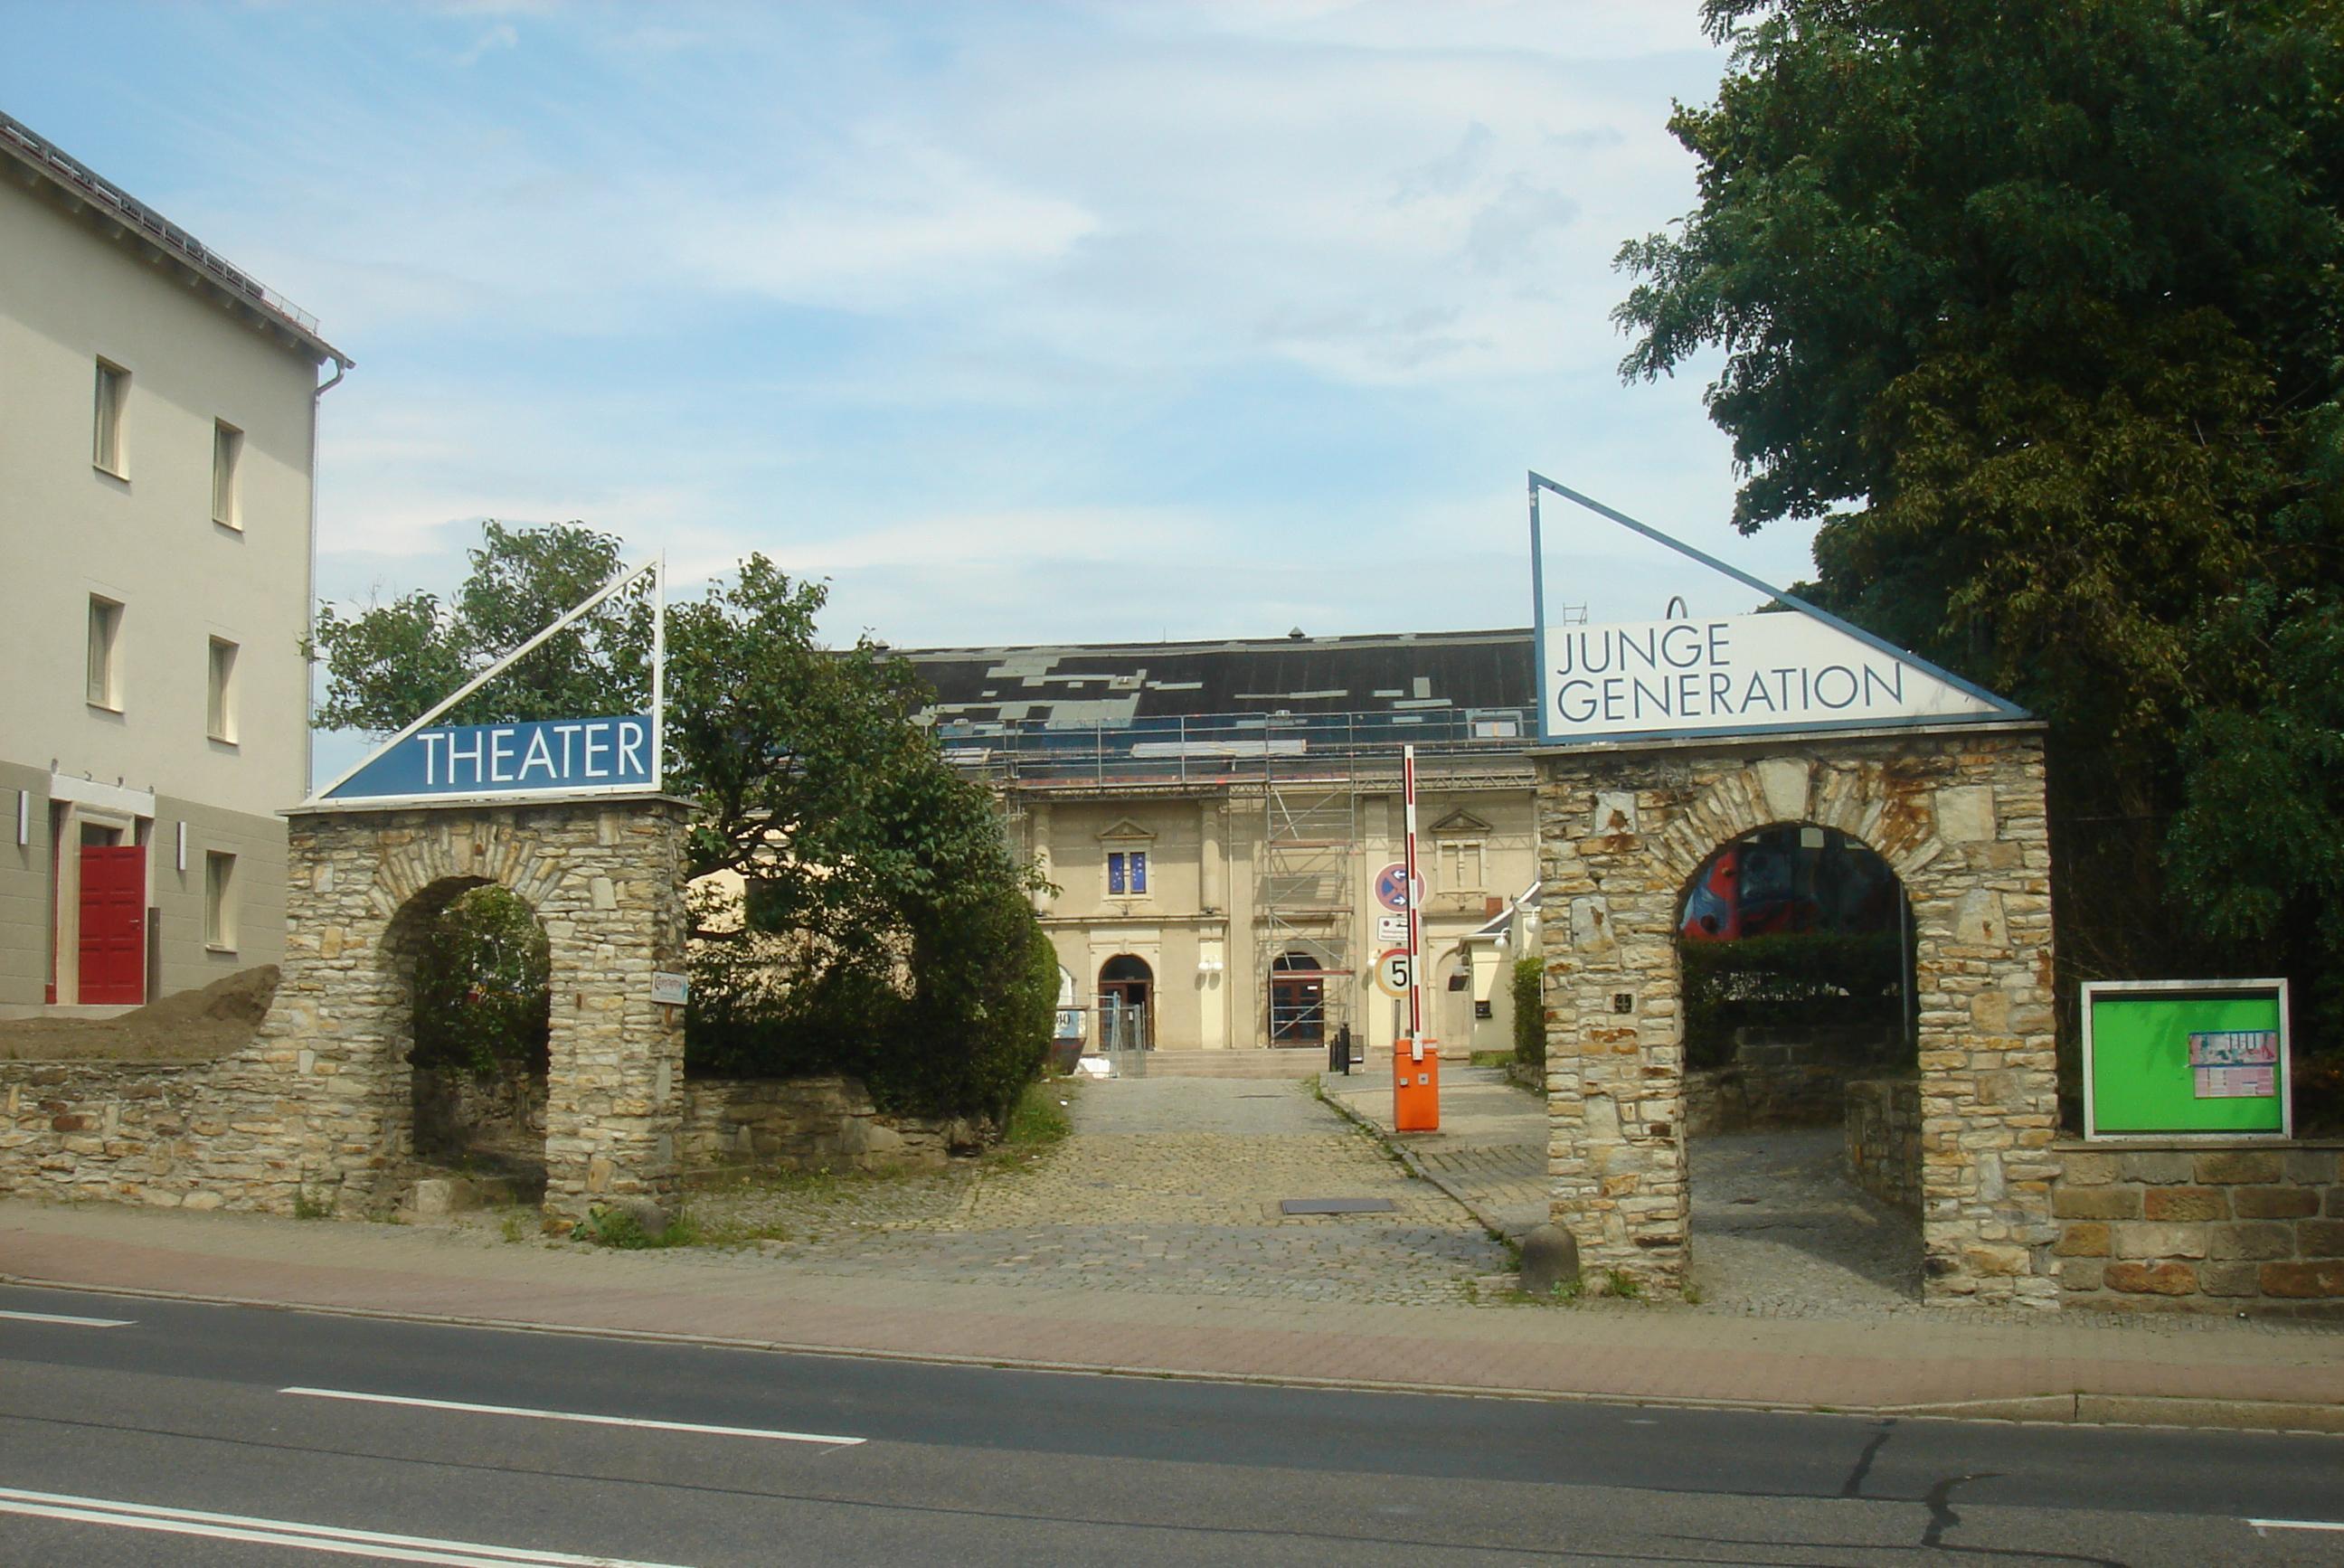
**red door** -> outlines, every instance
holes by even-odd
[[[146,966],[145,917],[145,846],[136,845],[83,845],[80,850],[79,950],[79,1003],[142,1005]]]

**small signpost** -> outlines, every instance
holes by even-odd
[[[1404,914],[1409,905],[1411,891],[1420,902],[1422,890],[1420,878],[1413,878],[1408,861],[1389,863],[1379,872],[1375,880],[1374,892],[1378,903],[1386,910]]]
[[[1406,947],[1394,947],[1382,952],[1376,960],[1375,972],[1377,983],[1385,995],[1396,1000],[1403,998],[1409,994],[1413,966]]]
[[[2083,1066],[2086,1139],[2289,1137],[2292,1131],[2288,1087],[2290,1048],[2287,982],[2283,979],[2191,982],[2092,982],[2083,986]]]
[[[1401,1132],[1439,1130],[1438,1045],[1425,1035],[1421,999],[1423,881],[1418,870],[1418,801],[1414,747],[1403,746],[1404,859],[1398,866],[1388,866],[1378,880],[1378,896],[1389,907],[1399,907],[1406,922],[1406,946],[1385,955],[1379,962],[1379,981],[1388,986],[1396,977],[1407,998],[1408,1023],[1405,1052],[1395,1046],[1394,1128]],[[1405,972],[1391,976],[1385,973],[1395,957]]]

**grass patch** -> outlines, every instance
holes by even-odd
[[[1072,1132],[1071,1101],[1081,1091],[1076,1087],[1079,1080],[1070,1077],[1046,1077],[1027,1084],[1005,1121],[1000,1147],[1034,1151],[1048,1148],[1065,1140]]]
[[[665,1228],[656,1231],[646,1230],[633,1216],[621,1209],[596,1208],[573,1229],[571,1238],[618,1249],[654,1249],[698,1245],[703,1239],[699,1228],[688,1213],[679,1212]]]
[[[1603,1294],[1612,1298],[1633,1300],[1641,1299],[1643,1293],[1640,1281],[1624,1270],[1614,1268],[1605,1271]]]
[[[330,1197],[313,1198],[307,1187],[298,1188],[294,1198],[293,1215],[298,1219],[319,1219],[330,1218],[334,1212],[334,1205]]]
[[[1469,1053],[1469,1065],[1477,1067],[1506,1068],[1515,1060],[1515,1054],[1510,1050],[1477,1050]]]

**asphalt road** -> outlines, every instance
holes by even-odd
[[[291,1564],[320,1559],[486,1564],[1065,1563],[1400,1565],[1522,1563],[1803,1564],[2344,1564],[2344,1439],[1883,1420],[1278,1389],[774,1354],[202,1306],[76,1292],[0,1288],[0,1564]]]

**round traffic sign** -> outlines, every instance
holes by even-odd
[[[1378,872],[1374,885],[1375,897],[1386,909],[1403,912],[1408,906],[1408,890],[1409,882],[1404,862],[1393,862]],[[1420,907],[1424,901],[1424,882],[1420,875],[1414,878],[1415,903]]]
[[[1386,995],[1395,998],[1404,997],[1408,994],[1411,976],[1410,956],[1405,948],[1393,948],[1381,953],[1376,961],[1375,971],[1377,985]]]

